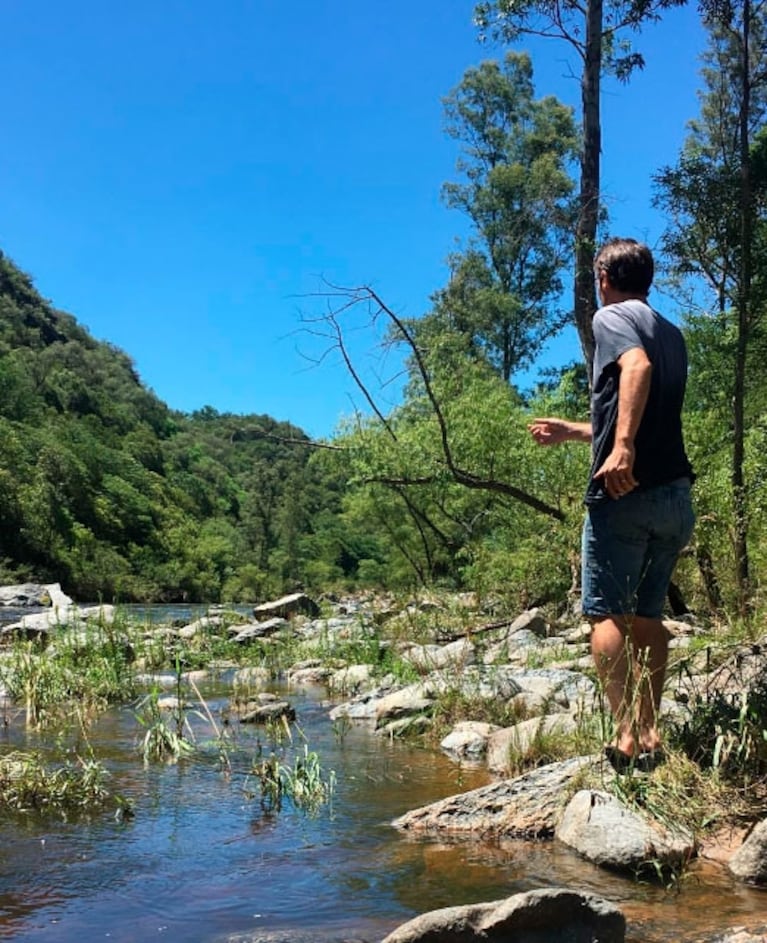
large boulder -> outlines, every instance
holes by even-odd
[[[567,792],[574,777],[587,767],[594,767],[594,757],[577,757],[565,761],[541,767],[514,779],[506,780],[453,796],[411,811],[394,820],[393,826],[399,829],[416,833],[473,833],[477,835],[501,835],[511,837],[551,837],[564,810]]]
[[[0,606],[17,608],[28,607],[68,606],[72,604],[72,600],[61,591],[60,584],[43,584],[26,583],[0,587]]]
[[[572,798],[555,831],[556,838],[574,849],[593,863],[610,869],[638,874],[643,872],[656,873],[677,868],[696,854],[693,837],[681,830],[672,831],[624,806],[613,796],[605,792],[586,789],[580,791]]]
[[[601,897],[564,888],[552,888],[529,891],[502,900],[444,908],[421,915],[395,930],[384,939],[383,943],[475,943],[572,943],[624,943],[626,922],[619,909]]]

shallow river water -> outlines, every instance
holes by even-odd
[[[595,868],[556,843],[415,840],[392,829],[389,821],[407,810],[490,781],[483,770],[460,769],[440,755],[385,740],[364,725],[334,731],[321,688],[287,692],[306,742],[337,779],[332,805],[309,817],[286,804],[279,812],[266,809],[247,770],[265,734],[254,727],[240,727],[231,750],[231,774],[222,773],[217,747],[203,745],[198,756],[177,764],[143,766],[135,745],[142,731],[131,708],[109,711],[88,734],[93,750],[112,773],[110,789],[133,800],[136,817],[119,822],[108,812],[77,823],[0,818],[0,940],[82,943],[101,940],[123,943],[167,939],[177,943],[248,941],[336,943],[349,940],[378,941],[398,925],[424,911],[460,903],[495,899],[533,888],[564,885],[601,894],[617,903],[627,916],[631,943],[658,943],[711,937],[719,927],[767,923],[767,893],[738,887],[715,864],[696,865],[677,893],[622,879]],[[44,750],[51,745],[24,731],[22,718],[14,715],[0,734],[0,752],[19,747]],[[224,686],[202,689],[214,715],[227,704]],[[200,722],[196,732],[201,744],[211,731]]]

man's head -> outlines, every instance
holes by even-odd
[[[619,294],[625,297],[635,297],[646,298],[654,276],[654,263],[650,249],[644,244],[629,238],[614,238],[604,244],[595,257],[594,267],[602,303],[606,303],[603,298],[606,289],[612,289],[612,294]]]

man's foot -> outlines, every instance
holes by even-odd
[[[643,773],[649,773],[665,762],[666,756],[661,747],[656,750],[633,754],[627,754],[615,745],[607,745],[604,751],[608,760],[616,772],[623,774],[634,772]]]

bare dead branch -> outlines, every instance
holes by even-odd
[[[470,489],[486,491],[507,496],[541,513],[560,521],[566,518],[561,510],[507,482],[474,474],[456,463],[451,446],[447,424],[440,403],[431,383],[430,374],[419,346],[405,323],[382,299],[374,289],[365,285],[346,289],[325,281],[326,289],[311,296],[329,300],[328,312],[313,319],[306,319],[307,323],[317,323],[321,321],[331,326],[333,343],[340,352],[346,368],[376,416],[393,440],[398,441],[395,432],[376,404],[374,398],[354,367],[346,346],[338,319],[339,314],[360,305],[367,307],[373,324],[382,315],[389,320],[405,343],[413,357],[430,405],[439,427],[441,449],[445,465],[454,481]],[[411,480],[392,477],[377,480],[393,487],[428,483],[428,479]],[[341,303],[334,307],[331,300],[336,300]]]

